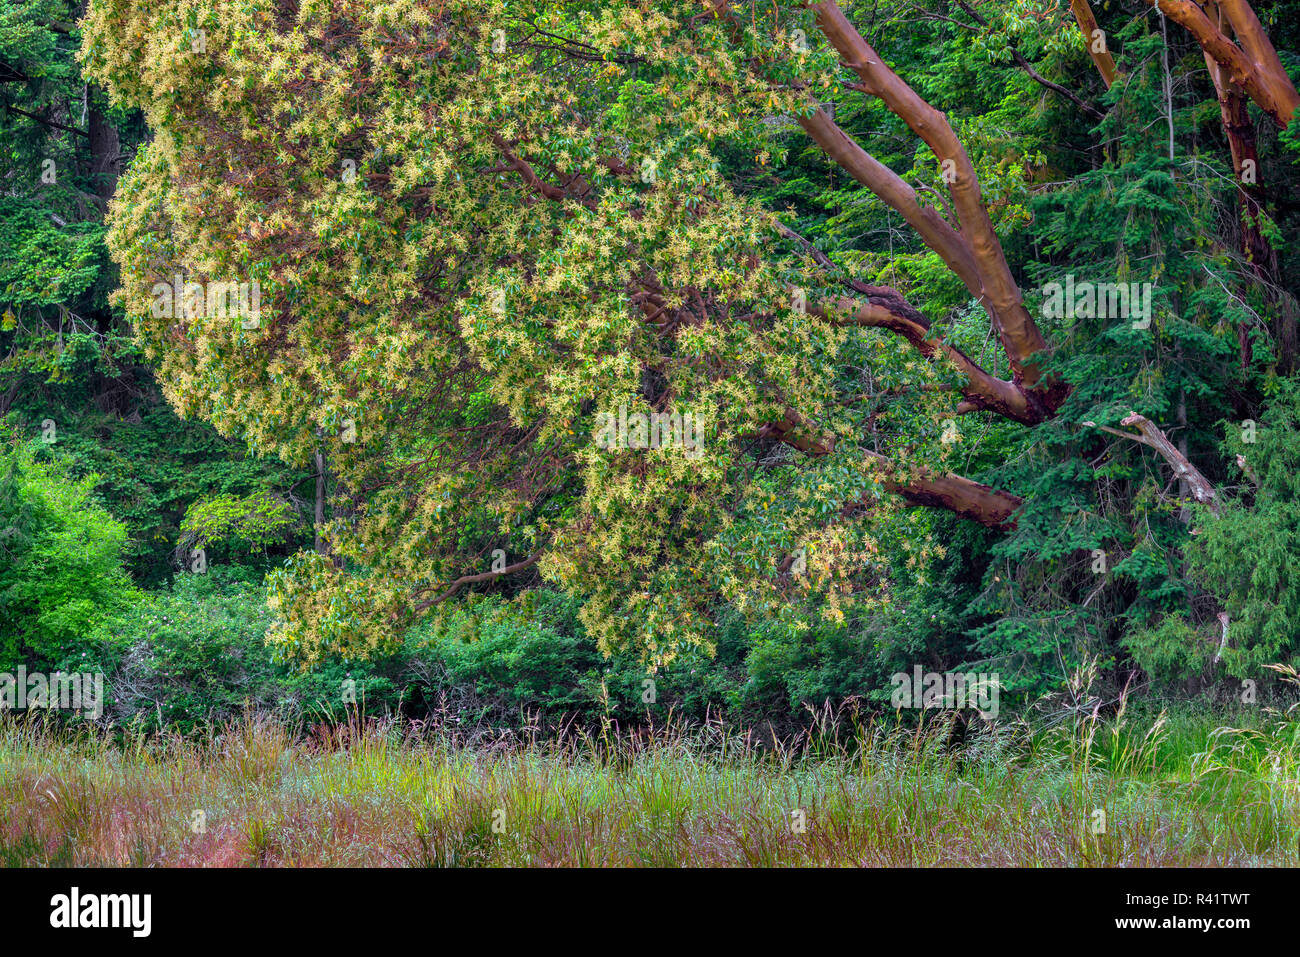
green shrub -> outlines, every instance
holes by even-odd
[[[568,718],[592,728],[605,718],[627,724],[676,717],[701,720],[712,710],[715,714],[735,701],[735,679],[724,665],[695,650],[685,652],[669,666],[652,675],[634,654],[622,653],[606,660],[578,621],[578,604],[570,597],[539,589],[511,603],[495,597],[473,601],[452,614],[445,628],[416,630],[406,644],[421,678],[428,707],[449,707],[464,722],[513,727],[532,716],[552,725]]]
[[[1244,496],[1224,502],[1219,516],[1202,509],[1196,520],[1199,530],[1189,549],[1189,563],[1207,589],[1222,599],[1230,618],[1229,640],[1223,654],[1224,667],[1235,677],[1259,679],[1264,665],[1274,663],[1300,664],[1300,577],[1295,574],[1300,554],[1300,382],[1282,379],[1279,396],[1263,414],[1253,437],[1238,423],[1228,423],[1227,451],[1244,458]]]
[[[108,715],[119,724],[136,723],[148,730],[164,725],[186,733],[206,723],[222,720],[245,708],[277,712],[288,718],[338,717],[348,709],[343,683],[351,678],[357,704],[373,710],[396,706],[398,698],[392,661],[374,661],[362,667],[333,662],[306,674],[275,661],[263,638],[270,622],[260,571],[238,566],[214,566],[205,574],[181,574],[168,589],[146,594],[133,607],[101,625],[96,636],[104,648],[122,649],[122,654],[101,664],[108,676]]]
[[[40,461],[33,446],[0,447],[0,667],[7,670],[20,663],[46,668],[67,666],[90,651],[87,636],[102,619],[130,606],[138,598],[121,562],[127,538],[125,527],[91,499],[97,476],[71,480],[60,461]]]
[[[1205,674],[1211,662],[1216,646],[1202,631],[1195,628],[1184,616],[1170,615],[1152,627],[1135,629],[1123,638],[1123,643],[1139,666],[1158,684],[1187,680]]]

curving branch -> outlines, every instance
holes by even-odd
[[[1036,82],[1072,102],[1081,109],[1100,119],[1105,115],[1098,107],[1084,100],[1068,88],[1042,77],[1016,46],[1008,44],[1008,49],[1016,63]],[[953,0],[956,4],[982,27],[988,27],[989,21],[963,0]],[[1105,55],[1109,60],[1109,53]]]
[[[1147,446],[1157,452],[1172,468],[1177,478],[1184,482],[1197,502],[1208,506],[1215,515],[1219,514],[1220,504],[1215,487],[1187,458],[1158,426],[1146,417],[1131,411],[1121,422],[1121,426],[1138,429],[1136,434],[1107,426],[1100,426],[1093,422],[1082,422],[1085,426]]]
[[[915,190],[897,174],[873,157],[837,125],[823,109],[819,108],[809,116],[798,118],[802,127],[825,153],[847,173],[901,215],[920,237],[962,281],[973,296],[982,301],[989,311],[993,305],[987,301],[974,254],[966,240],[934,207],[921,205]]]
[[[1045,419],[1041,405],[1029,401],[1025,393],[1012,382],[1001,380],[990,374],[957,347],[931,338],[931,325],[898,291],[890,287],[875,287],[851,279],[843,283],[861,298],[839,298],[810,308],[809,312],[838,325],[852,325],[884,329],[904,338],[929,360],[947,359],[968,379],[962,391],[967,401],[958,408],[960,413],[982,410],[993,411],[1026,424],[1037,424]],[[777,230],[797,243],[829,274],[841,271],[832,261],[809,241],[778,221]]]
[[[990,314],[1018,384],[1040,393],[1039,400],[1057,405],[1064,395],[1056,384],[1041,382],[1042,375],[1033,357],[1046,349],[1046,340],[1028,312],[991,221],[972,162],[945,115],[927,102],[893,71],[850,22],[835,2],[812,3],[819,28],[859,80],[853,87],[878,98],[926,144],[945,167],[949,191],[960,225],[960,234],[975,261],[981,291],[978,296]]]
[[[417,614],[453,596],[466,585],[495,580],[499,578],[526,570],[536,564],[544,556],[544,550],[540,550],[527,558],[499,571],[462,576],[451,583],[445,591],[435,597],[426,598],[413,607],[412,611]]]
[[[961,392],[967,401],[964,411],[987,410],[1026,424],[1036,424],[1044,420],[1041,407],[1030,402],[1024,392],[1013,383],[996,378],[972,360],[958,347],[930,338],[930,324],[895,291],[886,287],[860,287],[859,291],[867,298],[866,302],[850,298],[841,298],[809,311],[840,325],[852,325],[886,329],[904,338],[929,360],[943,359],[953,364],[967,379]]]
[[[1021,497],[952,473],[938,473],[928,469],[902,470],[888,457],[865,449],[862,454],[869,468],[882,473],[882,487],[915,505],[943,509],[987,527],[1002,530],[1015,529],[1014,513],[1025,503]],[[768,425],[760,434],[764,437],[773,438],[814,456],[829,454],[833,449],[833,443],[810,438],[806,426],[795,413],[788,411],[783,422]],[[865,498],[858,504],[871,505],[871,499]]]
[[[1250,5],[1246,0],[1219,0],[1217,6],[1227,18],[1242,49],[1258,71],[1282,78],[1288,77],[1275,49]]]

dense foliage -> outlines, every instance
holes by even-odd
[[[89,498],[96,479],[93,475],[75,482],[59,468],[41,463],[28,448],[20,448],[0,455],[0,667],[10,668],[29,659],[43,665],[79,664],[74,653],[84,651],[86,633],[104,618],[126,610],[137,597],[121,564],[126,537],[125,527]]]
[[[999,673],[1004,694],[1037,696],[1094,664],[1112,684],[1197,692],[1271,680],[1270,664],[1300,664],[1293,564],[1300,555],[1296,246],[1300,212],[1295,97],[1300,3],[1203,3],[1238,62],[1179,3],[1097,3],[1102,53],[1064,0],[722,3],[699,0],[389,0],[98,0],[1,3],[0,401],[5,443],[0,491],[0,646],[7,659],[52,666],[83,653],[111,676],[113,719],[196,725],[246,705],[332,716],[352,693],[374,705],[498,724],[571,713],[585,723],[710,716],[781,725],[830,700],[886,707],[893,672],[973,667]],[[1132,289],[1128,310],[1058,308],[1061,285]]]

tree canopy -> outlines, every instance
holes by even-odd
[[[320,548],[296,554],[272,580],[273,640],[292,658],[370,654],[463,590],[533,573],[583,598],[582,620],[607,648],[632,645],[662,663],[686,643],[708,645],[719,605],[766,617],[844,619],[890,603],[899,575],[922,579],[954,540],[948,513],[973,524],[993,557],[983,586],[984,650],[1049,654],[1112,619],[1182,609],[1199,625],[1220,609],[1174,556],[1199,513],[1220,515],[1228,468],[1218,447],[1294,364],[1296,301],[1280,275],[1285,249],[1272,214],[1293,176],[1287,131],[1299,98],[1263,26],[1247,3],[1128,3],[1103,12],[1104,31],[1086,2],[884,3],[570,2],[94,0],[84,22],[83,65],[120,108],[142,110],[152,134],[120,180],[107,239],[122,278],[118,297],[175,408],[292,465],[320,461],[332,494]],[[1125,580],[1098,590],[1086,569],[1099,552]],[[1134,292],[1122,313],[1098,304],[1099,284]],[[1086,285],[1094,298],[1052,309],[1052,296]]]

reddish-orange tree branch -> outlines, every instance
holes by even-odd
[[[1159,0],[1158,10],[1188,30],[1207,54],[1226,72],[1229,82],[1240,86],[1261,109],[1283,128],[1288,127],[1300,103],[1300,95],[1279,61],[1259,22],[1246,3],[1225,4],[1224,11],[1244,45],[1254,52],[1251,56],[1242,51],[1206,13],[1201,6],[1188,0]],[[1158,0],[1147,0],[1154,8]]]
[[[826,304],[826,308],[815,310],[838,324],[881,328],[893,332],[906,340],[928,359],[943,359],[955,366],[967,380],[961,391],[973,409],[993,411],[1024,424],[1035,424],[1043,420],[1040,407],[1029,402],[1024,392],[1013,383],[995,378],[958,348],[930,337],[930,325],[893,290],[883,288],[864,292],[867,301],[845,297]]]
[[[849,68],[858,75],[860,90],[878,98],[928,145],[943,166],[960,228],[960,234],[974,259],[981,290],[979,297],[990,315],[1018,383],[1031,390],[1039,390],[1041,374],[1032,357],[1046,348],[1046,342],[1024,304],[1020,288],[1012,275],[982,197],[980,184],[968,154],[943,113],[933,107],[887,66],[833,1],[810,4],[816,13],[818,26]]]
[[[881,484],[884,489],[916,505],[943,509],[988,527],[1005,530],[1015,527],[1014,514],[1024,503],[1023,498],[952,473],[942,473],[923,468],[904,470],[886,456],[865,449],[862,454],[869,467],[881,474]],[[833,442],[812,437],[809,429],[794,412],[788,411],[784,421],[767,426],[762,433],[815,456],[829,454],[833,449]],[[865,497],[861,504],[872,504]]]
[[[1100,28],[1088,0],[1071,0],[1071,9],[1083,35],[1088,52],[1108,89],[1113,85],[1118,75],[1117,69],[1113,58],[1109,51],[1104,33]]]

